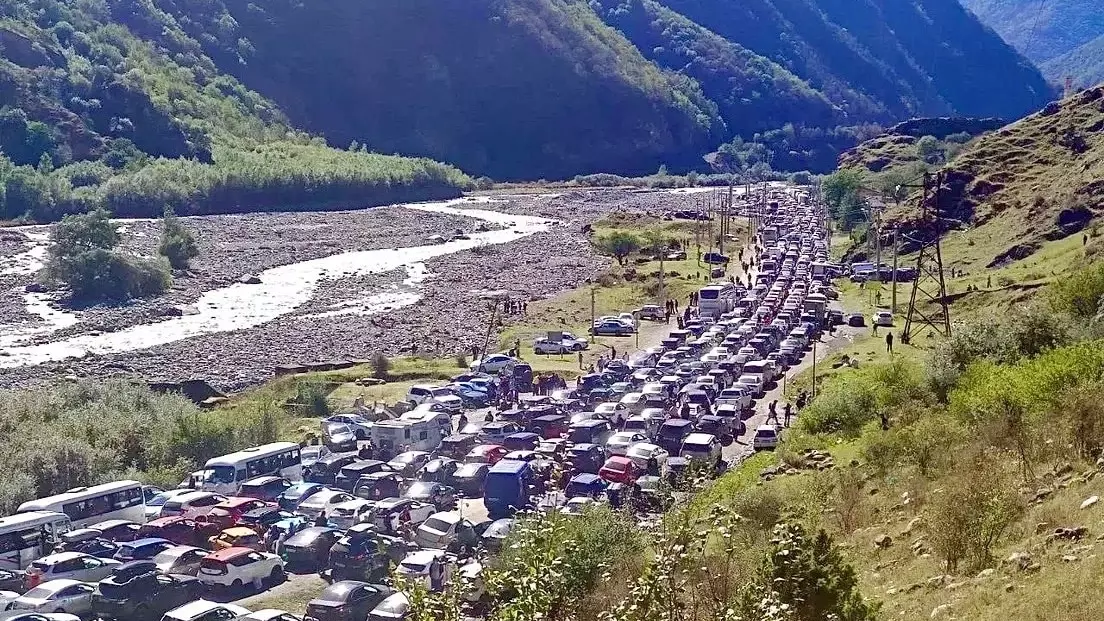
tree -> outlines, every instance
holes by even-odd
[[[171,266],[175,269],[187,269],[192,258],[198,256],[199,250],[193,235],[174,214],[171,208],[166,208],[163,214],[162,223],[162,230],[159,248],[159,253],[167,258]]]
[[[825,178],[822,187],[825,199],[829,206],[834,217],[839,220],[844,220],[846,211],[852,206],[861,202],[859,195],[864,179],[862,172],[854,169],[842,169]]]
[[[779,601],[790,606],[794,613],[793,618],[800,621],[817,621],[825,619],[835,619],[839,621],[871,621],[877,617],[878,605],[864,600],[858,588],[858,579],[852,566],[848,564],[827,533],[821,530],[810,538],[801,525],[783,523],[774,528],[771,541],[772,549],[765,565],[761,582],[776,592]]]
[[[621,231],[615,231],[606,235],[599,237],[596,241],[596,247],[601,251],[614,257],[617,261],[619,265],[624,265],[624,259],[634,252],[638,251],[641,247],[641,241],[637,236],[627,232]]]
[[[171,286],[171,277],[167,264],[162,260],[127,255],[116,250],[119,239],[115,225],[111,223],[108,212],[101,208],[85,214],[66,216],[54,229],[47,265],[48,278],[68,285],[74,297],[82,299],[114,299],[119,300],[158,294]]]
[[[944,148],[940,141],[933,136],[929,135],[925,135],[918,140],[916,144],[917,151],[922,160],[929,162],[936,162],[943,159],[945,153]]]

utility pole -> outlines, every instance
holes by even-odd
[[[891,313],[896,313],[897,307],[897,278],[899,246],[899,227],[894,227],[893,236],[893,266],[892,283],[891,306]]]
[[[951,329],[949,307],[941,253],[941,235],[942,231],[941,210],[943,172],[939,172],[933,181],[930,173],[924,176],[920,235],[924,235],[926,239],[910,240],[920,245],[917,261],[916,271],[905,324],[901,339],[907,345],[923,328],[922,323],[941,336],[950,337]],[[921,307],[918,300],[918,294],[923,294],[931,304],[937,305],[935,310],[927,310]],[[928,232],[924,224],[931,224],[932,235],[927,239]]]
[[[591,320],[590,341],[592,344],[595,342],[594,325],[596,317],[596,287],[592,282],[591,289],[591,302],[590,306],[591,314]]]

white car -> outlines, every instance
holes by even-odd
[[[715,405],[731,404],[742,410],[750,406],[752,402],[752,396],[749,388],[745,386],[734,384],[734,385],[721,391],[717,397]]]
[[[95,588],[92,584],[70,579],[55,579],[43,583],[27,592],[12,602],[10,610],[26,611],[46,613],[65,613],[81,616],[88,616],[92,610],[92,598]]]
[[[423,385],[414,385],[409,390],[405,399],[418,405],[429,403],[440,404],[446,411],[453,412],[460,412],[463,408],[463,401],[448,388],[443,386]]]
[[[622,403],[612,403],[608,402],[597,405],[594,410],[597,415],[610,421],[615,426],[619,425],[630,413],[628,407]]]
[[[345,530],[356,524],[365,521],[370,512],[377,504],[373,501],[358,498],[340,504],[334,505],[331,511],[327,513],[330,524],[335,528],[341,529]]]
[[[752,395],[756,398],[762,396],[764,386],[762,377],[758,375],[746,374],[740,376],[737,380],[737,384],[747,386]]]
[[[326,419],[326,422],[333,422],[346,424],[354,431],[358,440],[364,440],[368,438],[371,432],[372,424],[368,419],[356,414],[337,414]]]
[[[250,614],[250,610],[241,606],[229,603],[219,603],[201,599],[178,607],[165,613],[160,621],[222,621]]]
[[[396,573],[410,579],[423,582],[428,589],[430,585],[430,570],[435,560],[441,565],[443,573],[443,584],[447,584],[451,576],[452,570],[451,563],[448,561],[444,550],[426,549],[409,552],[395,568]]]
[[[160,512],[164,504],[169,500],[180,496],[186,493],[192,492],[195,490],[186,489],[179,489],[167,490],[156,494],[151,498],[145,502],[145,516],[147,521],[160,517]]]
[[[647,436],[642,433],[636,432],[624,431],[613,434],[606,442],[605,447],[608,455],[626,455],[628,448],[634,444],[648,441]]]
[[[64,578],[88,582],[96,582],[109,576],[122,563],[112,559],[104,559],[77,552],[64,552],[46,556],[31,563],[27,571],[31,584],[37,584],[52,580]]]
[[[197,576],[200,583],[208,587],[220,587],[238,590],[250,584],[258,590],[266,585],[271,586],[278,584],[284,580],[284,562],[279,556],[242,547],[233,547],[213,552],[203,559]]]
[[[875,326],[888,327],[893,327],[893,316],[891,312],[887,311],[876,311],[872,317],[872,321]]]
[[[625,406],[631,414],[636,414],[643,410],[647,403],[644,393],[640,392],[628,392],[620,398],[619,403]]]
[[[475,361],[470,364],[470,370],[474,372],[482,372],[490,374],[496,374],[505,369],[512,368],[519,360],[503,354],[492,354],[480,360]]]
[[[571,344],[564,340],[550,340],[546,338],[535,340],[533,347],[534,353],[550,355],[572,353],[574,350]]]
[[[769,449],[775,449],[779,443],[779,435],[776,426],[772,425],[762,425],[756,428],[752,441],[754,450]]]
[[[200,508],[209,507],[220,503],[226,500],[226,496],[208,491],[191,491],[176,496],[169,499],[164,503],[159,514],[160,517],[167,517],[181,515],[194,508]]]
[[[81,617],[66,613],[53,613],[11,612],[3,614],[1,618],[5,621],[81,621]]]
[[[654,459],[656,463],[662,471],[669,457],[669,452],[657,445],[646,442],[640,442],[630,446],[625,454],[635,465],[642,469],[646,470],[650,460]]]
[[[316,518],[324,511],[328,515],[333,512],[334,508],[339,505],[356,499],[352,495],[340,490],[330,489],[325,489],[311,495],[296,507],[296,512],[304,515],[312,520]]]
[[[638,326],[638,322],[636,318],[633,313],[622,313],[618,315],[617,319],[636,330]]]

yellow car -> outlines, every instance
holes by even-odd
[[[217,551],[233,547],[244,547],[259,551],[263,551],[263,542],[261,537],[255,530],[245,527],[232,527],[224,530],[218,535],[210,538],[209,541],[211,549]]]

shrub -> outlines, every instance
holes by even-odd
[[[1086,319],[1092,318],[1099,312],[1104,295],[1104,262],[1098,262],[1071,274],[1052,285],[1049,291],[1051,306],[1056,310],[1069,313],[1075,317]]]
[[[384,380],[388,378],[391,366],[389,359],[382,352],[375,352],[371,358],[371,364],[373,371],[373,377]]]
[[[171,266],[175,269],[187,269],[190,260],[199,255],[198,247],[192,234],[185,228],[181,222],[170,209],[166,209],[162,218],[162,230],[159,248],[159,253],[167,258]]]
[[[1011,477],[991,458],[979,457],[961,464],[957,474],[944,483],[942,493],[936,494],[929,503],[929,521],[933,550],[944,562],[949,572],[956,572],[961,564],[965,562],[967,571],[972,572],[993,564],[992,552],[1010,526],[1022,515],[1024,508]]]
[[[469,369],[469,362],[466,353],[457,353],[455,357],[455,363],[458,368],[465,369]]]
[[[315,417],[326,417],[330,415],[332,411],[327,399],[327,392],[321,383],[312,381],[303,381],[297,383],[294,402],[302,408],[303,415]]]
[[[615,231],[597,238],[594,243],[598,250],[615,258],[619,265],[624,265],[624,261],[626,257],[640,249],[642,244],[641,240],[635,235],[622,231]]]
[[[51,236],[53,243],[50,248],[46,275],[51,279],[68,285],[74,297],[81,299],[109,299],[120,300],[159,294],[171,286],[171,275],[167,264],[162,260],[130,256],[114,250],[119,241],[115,226],[110,221],[107,211],[99,209],[87,214],[67,216],[56,226]]]

